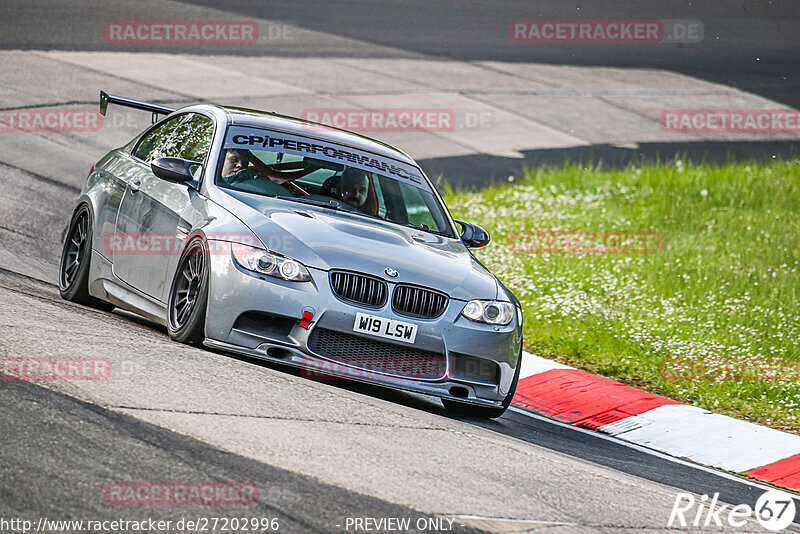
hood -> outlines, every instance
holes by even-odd
[[[466,300],[477,298],[490,299],[496,298],[498,291],[496,279],[466,248],[461,241],[382,221],[334,210],[240,192],[228,191],[227,195],[238,201],[239,207],[227,206],[249,226],[269,249],[296,259],[307,266],[323,270],[339,269],[363,272],[391,282],[416,284],[445,292],[452,298]],[[389,278],[383,271],[390,267],[399,273],[396,278]]]

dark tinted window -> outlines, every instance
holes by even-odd
[[[451,236],[446,217],[433,193],[381,174],[293,154],[266,150],[229,149],[224,157],[216,183],[222,187],[252,193],[275,196],[293,196],[301,199],[329,203],[333,201],[340,209],[372,216],[403,225],[410,225],[423,230]],[[229,167],[226,160],[230,151],[244,157],[244,163],[239,170]],[[349,180],[347,174],[354,171]]]

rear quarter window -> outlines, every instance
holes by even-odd
[[[133,152],[134,156],[144,161],[149,162],[156,158],[158,151],[170,135],[186,116],[177,116],[161,124],[144,135],[138,143]]]
[[[144,135],[134,151],[134,156],[148,163],[160,157],[177,157],[192,161],[204,162],[209,152],[213,136],[214,125],[211,119],[201,114],[193,113],[177,116],[167,121]]]

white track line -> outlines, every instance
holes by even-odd
[[[800,436],[779,431],[775,429],[715,413],[693,406],[682,404],[661,406],[635,416],[602,426],[598,430],[618,437],[674,456],[688,458],[702,464],[717,467],[734,472],[744,472],[788,458],[800,453]]]
[[[494,522],[502,522],[526,524],[548,526],[579,526],[578,523],[555,521],[538,520],[516,519],[491,517],[472,515],[446,515],[443,517],[457,519],[489,521]]]
[[[742,476],[680,459],[640,445],[622,440],[596,431],[583,428],[560,422],[531,412],[515,406],[511,406],[509,410],[522,415],[558,426],[586,434],[624,446],[677,464],[682,465],[703,471],[712,474],[765,491],[776,489],[775,487],[755,482]],[[781,490],[791,494],[800,503],[800,495],[793,490],[781,488]]]
[[[545,358],[523,351],[522,361],[519,380],[554,369],[575,369],[552,360]]]

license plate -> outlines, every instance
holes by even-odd
[[[361,313],[357,313],[353,329],[353,331],[412,344],[415,342],[417,331],[417,325],[377,316]]]

